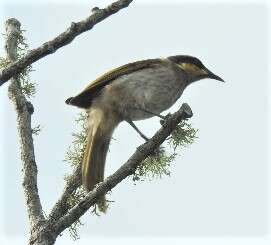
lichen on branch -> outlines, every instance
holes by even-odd
[[[162,176],[170,176],[171,171],[170,170],[171,164],[182,151],[185,148],[192,144],[196,139],[198,130],[193,128],[192,125],[187,122],[187,120],[184,120],[179,123],[175,129],[171,134],[166,140],[166,147],[161,147],[155,152],[147,157],[137,168],[132,178],[134,182],[138,181],[151,180],[164,177]]]
[[[34,96],[36,92],[36,83],[31,80],[30,77],[30,73],[35,70],[32,69],[32,65],[30,65],[25,68],[17,75],[16,79],[19,83],[19,85],[24,95],[28,98],[30,98]],[[16,46],[17,44],[17,50],[16,54],[15,59],[18,60],[25,56],[29,51],[29,46],[27,42],[27,40],[25,36],[25,30],[20,30],[16,33],[17,37],[17,41]],[[5,68],[13,62],[8,59],[9,58],[4,57],[0,57],[0,69],[4,69]],[[4,39],[6,40],[7,38],[6,34],[3,34]]]

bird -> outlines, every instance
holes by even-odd
[[[146,140],[148,139],[135,125],[132,121],[143,120],[155,116],[163,117],[160,113],[170,108],[181,96],[186,87],[195,82],[206,78],[213,79],[224,82],[222,78],[216,75],[207,68],[198,58],[188,55],[176,55],[165,58],[148,59],[129,63],[109,71],[102,75],[92,82],[81,92],[75,96],[67,99],[66,103],[86,110],[88,114],[88,128],[85,151],[82,162],[82,185],[89,191],[93,190],[96,184],[104,180],[104,172],[107,152],[108,152],[110,140],[115,129],[121,122],[126,121]],[[103,210],[102,205],[98,205],[99,209]]]

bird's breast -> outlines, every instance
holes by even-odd
[[[141,120],[153,116],[143,110],[147,110],[156,113],[160,113],[172,106],[181,95],[185,87],[185,77],[181,74],[177,74],[175,70],[168,67],[160,66],[155,68],[150,68],[131,73],[120,77],[116,79],[110,84],[105,87],[104,92],[104,97],[111,101],[106,102],[115,106],[124,119],[129,118],[132,120]]]

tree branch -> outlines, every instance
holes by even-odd
[[[85,19],[79,22],[72,22],[70,27],[67,30],[60,34],[55,38],[50,41],[46,42],[39,47],[28,52],[29,53],[22,58],[14,62],[0,72],[0,86],[6,82],[12,77],[19,73],[28,66],[40,59],[48,55],[53,53],[60,48],[72,42],[74,38],[82,33],[92,29],[96,24],[102,21],[108,17],[116,13],[120,10],[124,8],[129,6],[129,4],[134,0],[120,0],[113,3],[107,7],[103,9],[96,8],[92,15]]]
[[[133,174],[137,168],[141,163],[146,158],[159,147],[174,130],[181,120],[183,120],[192,117],[193,114],[188,104],[183,104],[181,108],[175,113],[166,119],[160,130],[149,140],[144,144],[138,147],[134,154],[129,158],[127,162],[120,167],[115,173],[108,177],[105,181],[100,183],[93,191],[89,192],[85,198],[79,203],[75,206],[65,215],[59,219],[56,223],[51,225],[50,228],[54,230],[55,234],[59,234],[81,217],[91,206],[95,204],[99,197],[103,196],[105,194],[113,188],[124,179],[128,176]]]
[[[63,192],[61,196],[54,206],[50,214],[49,215],[49,223],[50,221],[54,222],[58,220],[60,218],[67,213],[69,208],[67,204],[68,199],[72,194],[73,192],[77,190],[77,188],[81,186],[81,165],[78,165],[71,176],[70,177],[68,182],[67,182]]]
[[[32,136],[31,121],[31,115],[34,111],[32,104],[26,100],[21,88],[19,79],[16,77],[14,77],[11,82],[9,89],[9,98],[14,104],[17,116],[17,126],[19,135],[21,152],[22,167],[23,177],[23,183],[22,183],[25,196],[28,214],[31,228],[31,230],[33,229],[42,222],[44,222],[44,216],[43,214],[37,187],[37,168],[35,160],[33,140]],[[20,22],[13,18],[7,20],[5,24],[7,36],[5,46],[7,58],[13,63],[16,59],[17,55],[17,51],[18,39],[20,35]]]

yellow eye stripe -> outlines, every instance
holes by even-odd
[[[195,75],[204,75],[209,73],[204,69],[200,68],[194,64],[188,63],[182,63],[177,65],[184,70],[189,73],[191,73]]]

